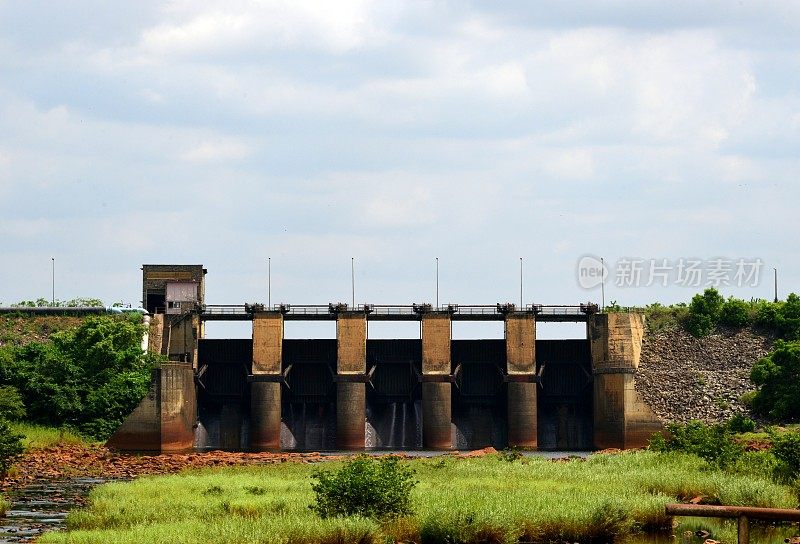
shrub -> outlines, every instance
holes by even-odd
[[[786,300],[775,303],[766,301],[759,301],[755,314],[754,324],[759,327],[773,333],[779,337],[786,340],[800,340],[800,298],[796,293],[791,293]]]
[[[378,519],[385,519],[411,514],[410,493],[417,482],[413,478],[413,471],[394,457],[373,458],[366,455],[361,455],[347,462],[337,471],[318,471],[311,476],[317,481],[311,485],[315,495],[315,502],[309,507],[322,518],[357,515]]]
[[[22,443],[23,436],[14,432],[6,421],[0,419],[0,479],[4,478],[6,473],[13,463],[16,458],[24,451],[24,447]]]
[[[689,312],[686,322],[687,329],[694,337],[701,337],[710,334],[715,328],[720,316],[725,300],[715,288],[707,288],[702,295],[699,294],[694,296],[689,306]]]
[[[667,424],[666,429],[669,436],[654,435],[650,442],[650,448],[656,451],[676,451],[694,454],[714,465],[723,468],[734,462],[744,450],[742,446],[733,441],[731,432],[726,425],[707,425],[700,421],[692,421],[685,424]]]
[[[141,340],[144,329],[137,315],[121,317],[101,316],[85,319],[77,329],[56,332],[47,343],[34,342],[21,346],[0,350],[0,384],[15,386],[22,397],[30,422],[59,427],[66,426],[74,427],[96,439],[106,439],[147,393],[151,372],[156,356],[144,355],[141,349]]]
[[[772,452],[777,459],[779,464],[776,468],[776,476],[780,479],[786,481],[793,481],[800,476],[800,432],[789,432],[785,433],[772,435]]]
[[[521,450],[517,447],[509,447],[504,449],[497,453],[498,457],[502,460],[508,462],[514,462],[519,460],[523,458],[523,454]]]
[[[777,341],[773,352],[755,363],[751,371],[751,380],[760,387],[753,399],[753,410],[776,420],[792,420],[800,418],[800,358],[800,342],[791,342]]]
[[[719,316],[719,323],[735,327],[742,327],[747,326],[750,322],[750,308],[747,302],[740,299],[736,299],[731,296],[723,303]]]
[[[751,419],[740,414],[736,414],[728,420],[726,424],[729,430],[734,433],[741,433],[752,432],[755,430],[756,426],[755,422]]]
[[[26,413],[25,407],[19,392],[14,386],[0,386],[0,419],[15,421],[21,420],[25,417]]]
[[[754,391],[748,391],[744,393],[738,398],[738,402],[744,406],[750,409],[752,408],[753,401],[756,395],[757,395],[757,391],[753,390]]]

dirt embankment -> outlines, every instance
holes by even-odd
[[[8,476],[0,485],[3,489],[20,487],[35,480],[54,480],[79,477],[101,477],[107,479],[130,479],[138,476],[175,473],[185,469],[211,467],[222,467],[238,465],[252,465],[275,464],[289,461],[311,463],[327,460],[343,459],[343,456],[323,455],[319,453],[245,453],[216,451],[200,453],[145,455],[118,454],[101,446],[65,445],[27,451],[15,464]]]
[[[59,331],[77,328],[84,321],[86,317],[70,316],[36,316],[2,315],[0,319],[0,347],[11,345],[24,345],[34,342],[48,342],[52,334]]]
[[[720,328],[711,335],[700,339],[695,338],[681,328],[645,335],[639,370],[636,379],[636,388],[644,400],[661,419],[668,422],[684,422],[694,419],[710,422],[721,422],[738,413],[746,413],[747,409],[739,400],[743,394],[755,388],[749,377],[753,364],[771,351],[775,339],[760,334],[750,329],[732,329]]]
[[[147,455],[119,454],[99,445],[91,446],[77,444],[50,447],[28,451],[17,461],[6,479],[0,483],[0,489],[19,488],[34,481],[76,478],[130,479],[140,476],[177,473],[183,470],[200,468],[276,464],[286,462],[315,463],[326,461],[341,460],[358,454],[358,452],[332,455],[317,452],[299,453],[290,452],[256,453],[214,451],[198,453]],[[466,452],[450,452],[452,456],[467,458],[498,454],[494,448],[488,448]],[[401,453],[392,456],[412,458]]]

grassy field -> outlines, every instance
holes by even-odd
[[[268,466],[195,471],[169,476],[142,478],[132,482],[107,484],[92,491],[89,507],[69,514],[67,532],[46,534],[40,543],[268,543],[383,544],[392,542],[461,543],[570,541],[581,542],[622,538],[639,531],[658,531],[670,525],[662,510],[666,503],[702,494],[724,503],[779,507],[797,507],[796,497],[789,489],[758,478],[731,475],[711,470],[699,459],[687,455],[640,452],[618,455],[597,455],[585,461],[552,462],[537,457],[510,462],[495,456],[469,459],[439,458],[410,461],[419,482],[413,493],[414,516],[386,523],[360,518],[318,519],[307,506],[312,503],[311,475],[314,470],[334,470],[336,463],[313,466],[295,463]]]
[[[18,433],[24,435],[23,443],[26,449],[39,449],[61,445],[87,444],[91,444],[91,442],[70,430],[21,422],[15,422],[11,424],[13,430]]]

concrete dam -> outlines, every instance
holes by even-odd
[[[215,449],[237,451],[406,450],[437,450],[517,447],[523,449],[580,450],[641,447],[662,425],[634,390],[644,330],[644,316],[634,313],[604,313],[594,304],[556,306],[500,304],[490,305],[322,305],[207,305],[204,300],[206,270],[200,265],[143,265],[143,304],[149,313],[148,349],[170,359],[154,371],[150,391],[109,440],[108,446],[121,451],[168,452]],[[453,321],[503,321],[503,339],[453,340]],[[336,339],[284,339],[286,321],[324,321],[336,322]],[[419,339],[369,339],[370,321],[418,321]],[[535,337],[538,322],[586,322],[586,339],[540,340]],[[251,339],[205,339],[205,326],[208,321],[251,321]]]

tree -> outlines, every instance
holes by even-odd
[[[751,379],[759,388],[753,400],[752,407],[755,412],[769,417],[775,420],[795,420],[800,419],[800,376],[800,341],[788,342],[778,340],[775,345],[774,351],[757,362],[753,367],[751,373]]]
[[[710,334],[715,328],[719,320],[725,300],[715,288],[707,288],[703,294],[694,295],[689,306],[689,313],[686,325],[688,331],[696,337],[701,337]]]
[[[724,303],[721,309],[719,317],[719,323],[735,327],[742,327],[747,326],[750,322],[750,308],[747,302],[743,300],[735,298],[731,296]]]
[[[55,333],[49,342],[34,342],[23,346],[0,349],[0,384],[14,386],[19,392],[27,409],[29,419],[38,423],[59,426],[71,426],[97,439],[107,438],[146,394],[149,388],[151,371],[158,356],[146,354],[141,350],[141,341],[144,330],[138,315],[122,316],[98,316],[88,318],[76,329]]]
[[[24,447],[22,443],[23,436],[13,431],[6,421],[0,419],[0,479],[3,479],[16,458],[24,451]]]

